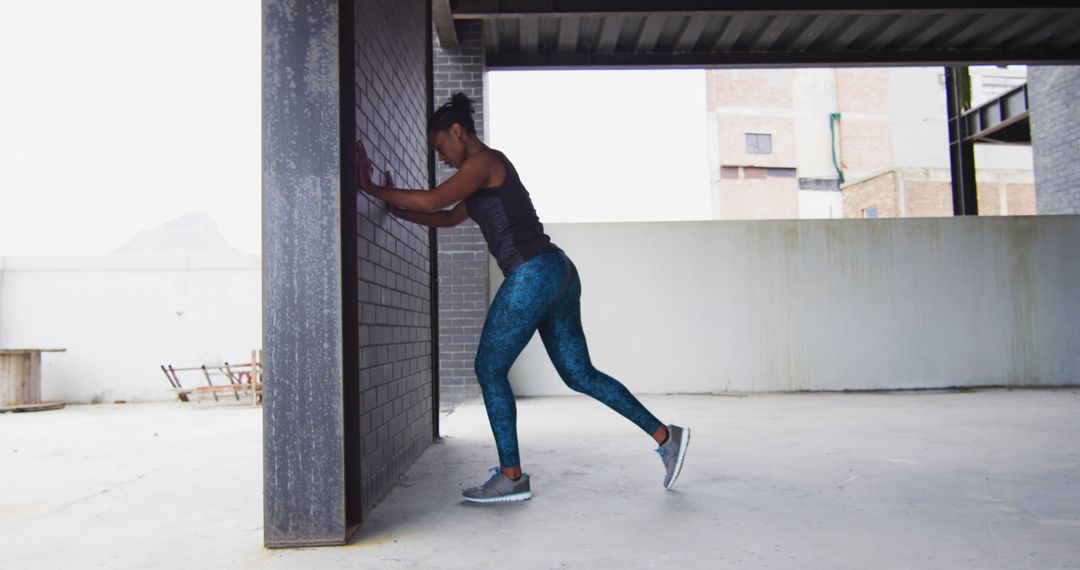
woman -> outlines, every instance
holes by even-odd
[[[664,488],[671,488],[680,472],[689,437],[689,428],[662,424],[619,382],[595,369],[590,361],[580,319],[580,284],[575,264],[546,236],[528,194],[510,161],[500,152],[489,148],[476,136],[471,100],[460,92],[431,116],[427,129],[429,142],[443,162],[458,172],[432,191],[405,190],[372,184],[371,164],[359,142],[357,152],[360,186],[363,191],[386,202],[391,213],[406,220],[433,227],[452,227],[470,218],[476,221],[505,278],[489,308],[474,364],[499,455],[500,468],[492,468],[493,475],[486,483],[463,491],[465,499],[475,502],[500,502],[530,499],[529,474],[522,472],[516,432],[516,407],[507,372],[537,329],[551,360],[569,388],[592,396],[635,423],[659,444],[658,450],[666,469]]]

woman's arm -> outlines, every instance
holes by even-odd
[[[463,222],[468,216],[465,203],[460,201],[452,210],[441,211],[430,213],[418,212],[396,207],[392,205],[389,206],[389,211],[394,215],[400,218],[419,224],[431,227],[453,227]]]
[[[452,204],[460,202],[481,187],[488,180],[492,158],[482,156],[465,162],[456,174],[433,190],[414,190],[390,188],[376,185],[371,181],[371,164],[362,145],[357,141],[357,151],[358,181],[363,191],[394,206],[420,213],[437,213]]]

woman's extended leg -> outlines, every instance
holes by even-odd
[[[508,376],[510,367],[527,344],[541,320],[565,287],[554,255],[545,255],[533,259],[515,269],[500,286],[487,315],[478,348],[475,367],[499,455],[500,465],[505,473],[520,466],[516,428],[516,407]]]
[[[592,365],[581,323],[580,310],[581,285],[576,269],[568,258],[564,258],[571,280],[565,292],[540,323],[539,329],[543,342],[551,360],[563,380],[571,389],[591,396],[624,416],[651,436],[666,435],[665,426],[642,405],[625,386],[613,378],[599,371]]]

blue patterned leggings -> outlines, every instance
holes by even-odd
[[[480,340],[475,367],[498,450],[501,467],[507,468],[520,466],[516,425],[516,405],[508,377],[509,369],[537,329],[550,358],[562,379],[571,389],[591,396],[618,412],[651,435],[662,425],[621,383],[592,367],[579,315],[581,287],[577,271],[570,259],[562,253],[549,253],[535,257],[512,270],[497,292],[488,313]]]

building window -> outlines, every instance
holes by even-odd
[[[746,152],[754,154],[772,154],[771,134],[753,133],[746,133]]]
[[[833,178],[799,178],[799,190],[828,191],[839,191],[839,187],[838,180]]]
[[[863,210],[863,218],[878,218],[878,210],[877,206],[873,206]]]
[[[721,166],[721,179],[739,179],[739,166]]]
[[[771,178],[796,178],[796,168],[766,168],[767,176]]]
[[[765,179],[767,176],[767,169],[759,167],[743,167],[743,177],[746,179]]]

